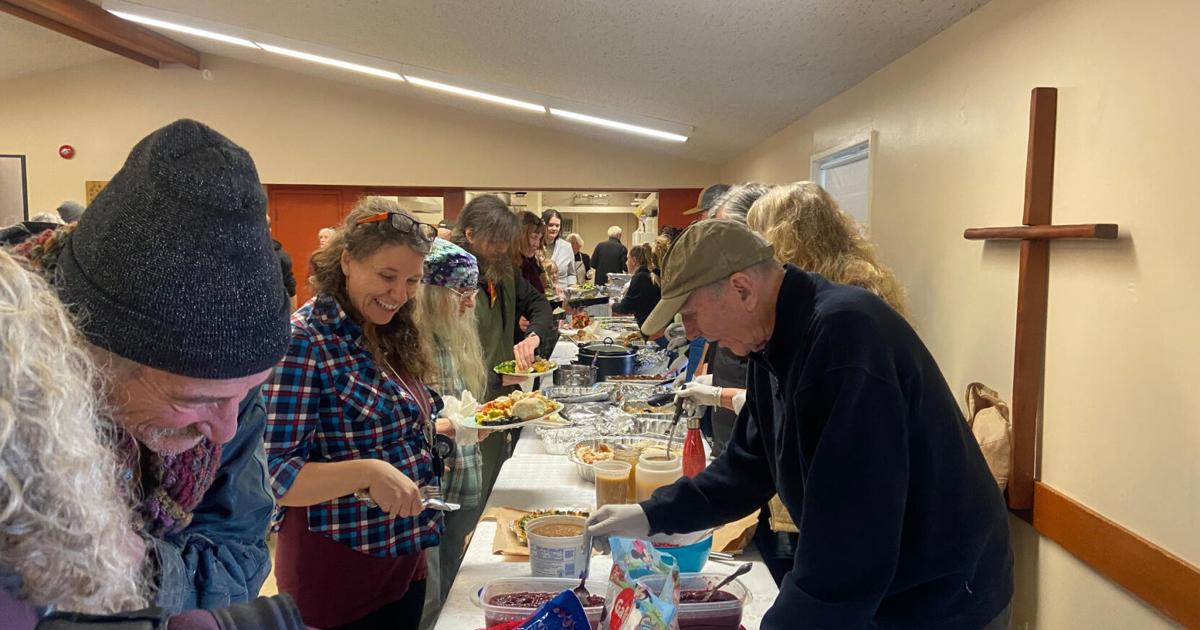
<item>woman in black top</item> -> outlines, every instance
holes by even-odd
[[[644,244],[636,246],[629,251],[627,259],[627,268],[633,270],[633,274],[624,297],[612,307],[613,314],[633,314],[639,326],[643,323],[660,300],[661,296],[660,289],[653,279],[650,269],[650,249],[649,245]]]

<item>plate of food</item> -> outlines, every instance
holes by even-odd
[[[591,515],[588,510],[577,508],[556,508],[530,512],[511,523],[511,530],[520,543],[527,544],[527,536],[525,530],[526,524],[538,518],[546,516],[576,516],[586,518]]]
[[[558,366],[556,362],[538,357],[526,372],[517,371],[516,361],[512,360],[506,361],[494,367],[494,372],[501,375],[507,376],[528,377],[547,376],[556,370]]]
[[[478,407],[473,418],[461,419],[462,426],[473,429],[502,430],[513,429],[540,422],[561,411],[563,404],[546,398],[537,392],[526,392],[518,391],[511,394],[499,397]]]

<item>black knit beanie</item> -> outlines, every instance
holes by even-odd
[[[122,168],[90,204],[59,256],[56,284],[62,301],[80,314],[82,332],[91,343],[137,363],[183,376],[217,379],[239,378],[268,369],[282,358],[289,340],[288,305],[280,270],[267,227],[265,195],[249,153],[209,127],[191,120],[179,120],[150,134],[134,147]]]

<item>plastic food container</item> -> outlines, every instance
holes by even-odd
[[[536,609],[530,608],[519,608],[495,605],[487,603],[495,596],[509,593],[526,592],[542,592],[554,594],[571,589],[579,584],[579,578],[506,577],[492,579],[475,590],[471,597],[473,603],[484,610],[485,623],[488,627],[505,622],[522,620],[530,616]],[[584,609],[588,619],[593,628],[599,628],[604,606],[585,606]],[[589,580],[586,585],[590,593],[603,597],[608,582]]]
[[[752,594],[739,580],[735,580],[720,589],[733,596],[733,600],[704,603],[680,603],[678,621],[680,630],[739,630],[744,608],[752,599]],[[681,591],[692,591],[705,590],[714,586],[727,576],[713,573],[685,573],[680,576]],[[656,575],[639,579],[656,592],[662,588],[666,576]]]
[[[662,534],[651,536],[650,540],[654,547],[662,553],[673,557],[682,573],[698,573],[702,571],[706,563],[713,544],[712,529],[697,532],[670,535]]]
[[[526,524],[525,529],[529,550],[531,571],[534,576],[543,577],[568,577],[581,575],[583,568],[590,556],[591,550],[585,548],[586,519],[578,516],[546,516],[532,520]],[[549,534],[545,532],[555,528],[572,530],[578,533],[567,535]]]

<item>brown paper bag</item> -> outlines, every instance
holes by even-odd
[[[787,509],[782,502],[778,494],[775,494],[768,503],[768,508],[770,513],[769,522],[772,531],[788,533],[799,533],[798,528]]]
[[[529,555],[529,550],[527,546],[519,541],[512,530],[513,523],[526,515],[526,511],[503,507],[494,507],[486,510],[480,520],[494,520],[498,525],[493,539],[492,550],[493,554],[527,559]]]
[[[715,530],[713,536],[713,544],[712,549],[717,552],[728,553],[736,555],[741,553],[753,537],[758,521],[760,511],[758,510],[739,520],[725,525]]]
[[[997,392],[977,382],[968,385],[966,393],[967,413],[967,422],[979,444],[988,466],[1001,491],[1005,490],[1011,470],[1011,431],[1010,414],[1008,404],[1000,398]]]

